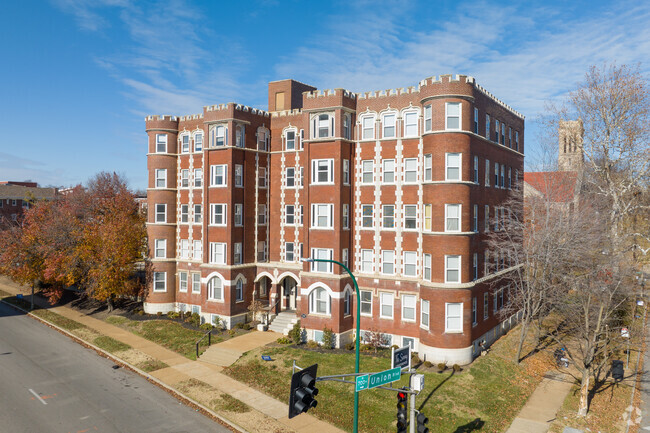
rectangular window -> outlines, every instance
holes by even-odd
[[[512,175],[512,171],[511,167],[508,167],[507,176],[507,188],[510,190],[512,186],[512,178],[511,173]]]
[[[165,223],[166,221],[166,211],[167,205],[165,204],[156,204],[155,207],[155,222],[158,223]]]
[[[404,229],[408,230],[411,229],[417,229],[417,205],[404,205]]]
[[[494,209],[494,215],[495,213],[494,220],[494,229],[495,231],[499,231],[499,208],[495,206]]]
[[[189,242],[187,239],[184,239],[180,240],[180,258],[183,259],[188,259],[189,255]]]
[[[445,232],[460,232],[461,222],[461,204],[445,204]]]
[[[189,135],[183,135],[181,139],[182,141],[181,152],[184,153],[189,153]]]
[[[389,159],[385,159],[383,162],[383,183],[395,183],[395,160]]]
[[[373,205],[362,205],[362,227],[365,228],[372,228],[373,226]]]
[[[235,204],[234,205],[234,225],[237,226],[242,226],[243,224],[243,204],[239,203]]]
[[[293,205],[285,205],[285,224],[288,225],[295,225],[295,206]]]
[[[373,250],[367,249],[361,251],[361,272],[366,273],[373,273]]]
[[[396,122],[396,118],[395,114],[388,114],[383,117],[383,133],[382,138],[394,138],[396,134],[396,127],[395,129]]]
[[[226,264],[226,243],[210,242],[210,263],[217,264]]]
[[[154,257],[157,258],[165,258],[166,256],[166,239],[155,239],[154,244],[155,244],[154,251]]]
[[[388,318],[393,319],[393,312],[394,306],[393,301],[394,301],[392,293],[380,292],[380,318]]]
[[[479,133],[479,120],[478,122],[479,115],[478,108],[474,108],[473,128],[474,133],[477,134]]]
[[[427,104],[424,108],[424,126],[425,132],[433,131],[432,130],[432,106]]]
[[[372,160],[365,160],[363,161],[362,162],[362,183],[365,184],[369,184],[373,182],[373,178],[374,164]]]
[[[312,161],[311,184],[329,184],[333,183],[334,179],[333,172],[334,174],[334,159],[317,159]]]
[[[298,179],[298,183],[301,188],[304,184],[304,167],[300,167]]]
[[[363,117],[361,121],[362,125],[362,139],[364,140],[369,139],[373,139],[374,137],[374,117]]]
[[[500,174],[501,174],[500,179],[500,187],[503,189],[505,189],[505,167],[502,163]]]
[[[258,246],[257,256],[258,262],[266,262],[267,258],[266,241],[258,241],[257,247]]]
[[[477,280],[478,278],[478,257],[477,253],[474,253],[473,256],[473,280]]]
[[[499,120],[495,119],[495,131],[494,142],[499,143],[499,136],[500,128],[500,124]]]
[[[445,316],[445,332],[462,332],[462,303],[446,303],[445,306],[446,313]]]
[[[502,122],[501,125],[501,144],[504,145],[505,145],[505,123]]]
[[[395,254],[393,250],[385,250],[381,252],[382,256],[382,274],[391,275],[395,273],[394,266],[395,268]]]
[[[428,154],[424,155],[424,181],[432,181],[432,156],[431,154]]]
[[[450,181],[451,180],[461,180],[460,176],[461,160],[461,153],[446,153],[446,180]]]
[[[456,102],[455,103],[448,102],[446,105],[446,123],[445,130],[461,130],[461,104]]]
[[[188,188],[189,186],[189,170],[187,169],[182,169],[181,172],[181,187],[184,188]]]
[[[487,158],[485,161],[485,186],[488,187],[490,186],[490,162]]]
[[[488,139],[490,138],[490,118],[489,114],[486,114],[485,133],[485,138]]]
[[[343,204],[342,208],[343,212],[343,221],[342,219],[344,229],[349,229],[349,205],[347,204]]]
[[[245,147],[245,130],[244,126],[235,126],[235,146],[241,148]],[[263,142],[264,138],[263,138],[265,134],[260,132],[258,135],[258,149],[263,150],[267,150],[263,147],[260,147],[260,141]]]
[[[420,326],[425,329],[429,329],[429,301],[427,300],[421,300],[421,305]]]
[[[499,291],[496,291],[493,296],[493,311],[495,314],[498,310],[498,303]]]
[[[227,128],[223,126],[217,126],[213,128],[212,133],[212,138],[213,146],[222,146],[227,145],[227,133],[226,135]]]
[[[266,167],[259,167],[258,174],[258,182],[259,188],[266,188],[267,186],[267,174]]]
[[[460,274],[461,256],[457,255],[445,255],[445,283],[460,283]]]
[[[484,320],[487,320],[489,316],[489,297],[488,293],[484,293],[483,299],[484,297],[483,304],[483,316]]]
[[[394,205],[382,205],[382,227],[385,228],[391,229],[395,227],[394,221],[395,219],[395,215],[394,211],[395,207]]]
[[[211,186],[215,186],[220,187],[227,186],[227,165],[213,165],[210,167],[211,171]]]
[[[303,150],[304,148],[304,129],[300,129],[299,138],[299,146],[300,150]]]
[[[473,179],[474,183],[478,184],[479,182],[479,157],[474,155]]]
[[[520,189],[519,188],[518,175],[518,169],[515,169],[514,181],[513,181],[515,189],[516,190]]]
[[[432,205],[430,204],[425,204],[424,207],[424,230],[427,231],[431,231],[432,229]]]
[[[179,292],[187,292],[188,288],[188,273],[183,271],[179,271]]]
[[[295,150],[295,143],[296,133],[294,130],[290,130],[286,132],[286,150]]]
[[[268,141],[269,137],[266,131],[262,130],[257,133],[257,144],[258,150],[267,151],[268,149]],[[243,134],[243,129],[242,131],[242,136]]]
[[[403,267],[403,275],[413,277],[417,276],[417,253],[415,252],[405,251],[403,254],[403,258],[404,262]]]
[[[199,240],[194,240],[193,243],[193,258],[196,260],[202,260],[202,242]]]
[[[478,205],[473,205],[472,225],[472,230],[477,233],[478,231]]]
[[[348,159],[344,159],[343,162],[343,181],[344,185],[349,185],[350,183],[350,162]]]
[[[512,128],[510,127],[508,127],[508,147],[511,148],[512,148]]]
[[[235,183],[235,187],[243,187],[243,165],[235,164],[235,177],[234,181]]]
[[[489,259],[489,250],[485,250],[484,255],[484,276],[489,274],[489,268],[490,264]]]
[[[316,259],[331,260],[333,259],[333,249],[315,248],[311,248],[311,257]],[[333,264],[330,262],[311,262],[311,272],[333,273]]]
[[[166,153],[167,151],[167,135],[165,134],[156,134],[156,153]]]
[[[360,293],[361,300],[360,307],[361,311],[361,315],[365,315],[372,316],[372,292],[370,291],[361,290]]]
[[[417,182],[417,158],[408,158],[404,160],[404,183],[413,183]]]
[[[265,204],[260,204],[258,207],[258,225],[266,225],[267,221],[267,208]]]
[[[402,320],[406,321],[410,321],[414,322],[416,317],[416,299],[417,299],[415,295],[402,295]]]
[[[428,281],[431,281],[432,266],[431,268],[432,257],[431,254],[424,254],[423,257],[423,278]]]
[[[226,216],[226,212],[227,204],[211,204],[210,220],[210,224],[212,225],[225,226],[227,222]]]
[[[478,298],[474,297],[472,299],[472,324],[475,325],[477,324],[477,299]]]
[[[180,206],[180,222],[183,223],[188,223],[189,221],[189,206],[190,205],[184,204]]]
[[[304,206],[302,205],[300,205],[299,218],[300,216],[300,225],[303,225],[304,223]]]
[[[518,151],[519,151],[519,138],[518,131],[515,131],[515,150]]]
[[[345,139],[351,139],[351,130],[350,126],[351,122],[351,115],[346,113],[343,118],[343,135]]]
[[[166,290],[166,272],[153,272],[153,291],[156,292],[165,292]]]
[[[312,204],[311,211],[311,227],[316,228],[333,229],[333,204]]]
[[[414,112],[408,112],[404,114],[404,137],[413,137],[418,135],[418,113]]]
[[[202,169],[194,169],[194,186],[195,188],[199,188],[202,187],[203,172]]]
[[[203,134],[196,134],[194,137],[194,150],[195,152],[199,152],[202,151],[203,139]]]
[[[495,180],[494,184],[495,188],[499,188],[499,163],[496,163],[495,161],[494,168],[494,180]]]
[[[285,171],[285,184],[287,188],[293,188],[296,186],[295,177],[295,168],[293,167],[287,167]]]
[[[239,279],[238,279],[235,284],[235,302],[239,302],[243,301],[244,297],[244,289],[243,280]]]
[[[155,184],[156,188],[166,188],[167,186],[167,170],[165,169],[156,169],[155,172]]]
[[[290,262],[296,261],[295,260],[294,253],[294,243],[290,242],[286,242],[285,245],[285,261]]]
[[[242,244],[243,243],[239,242],[234,244],[234,255],[233,259],[235,265],[238,265],[242,263]]]
[[[347,267],[349,267],[348,258],[348,250],[349,249],[346,248],[342,249],[342,263]]]
[[[192,273],[192,293],[200,293],[201,289],[201,275],[198,273]]]

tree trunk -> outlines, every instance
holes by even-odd
[[[516,353],[515,358],[516,363],[520,363],[521,358],[521,354],[523,347],[524,342],[528,331],[529,324],[527,320],[524,320],[522,323],[521,331]]]
[[[111,313],[113,310],[114,309],[113,300],[110,296],[107,300],[107,305],[108,313]]]
[[[578,412],[578,416],[583,417],[587,415],[588,407],[588,397],[589,389],[590,375],[588,369],[584,369],[582,373],[581,387],[580,394],[580,398]]]

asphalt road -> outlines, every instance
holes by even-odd
[[[18,313],[10,307],[0,303],[0,431],[7,433],[59,432],[63,433],[132,432],[142,433],[147,432],[227,432],[231,431],[184,405],[159,388],[151,384],[138,375],[122,368],[113,369],[113,363],[37,321]]]

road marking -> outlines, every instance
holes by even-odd
[[[40,401],[45,405],[47,405],[47,404],[33,389],[29,389],[30,392]]]

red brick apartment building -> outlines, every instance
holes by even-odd
[[[21,221],[25,209],[29,208],[30,204],[30,200],[53,200],[57,194],[57,188],[40,188],[36,182],[0,181],[0,229],[4,226],[17,223]]]
[[[488,265],[485,232],[497,228],[505,213],[502,204],[524,169],[524,117],[479,86],[472,77],[444,75],[424,79],[415,87],[357,94],[341,89],[320,91],[291,79],[269,83],[269,112],[232,103],[205,107],[200,115],[146,117],[148,140],[148,234],[155,273],[145,306],[147,312],[179,310],[199,312],[207,322],[218,318],[229,327],[251,318],[247,308],[253,299],[261,299],[275,313],[300,319],[309,339],[319,341],[326,326],[335,332],[338,346],[354,340],[356,301],[361,303],[361,329],[384,332],[387,345],[410,345],[426,360],[470,363],[484,339],[489,345],[507,326],[498,316],[504,301],[504,289],[491,284],[497,272]],[[301,257],[328,258],[347,263],[357,278],[362,293],[357,300],[351,279],[339,265],[300,262]]]

